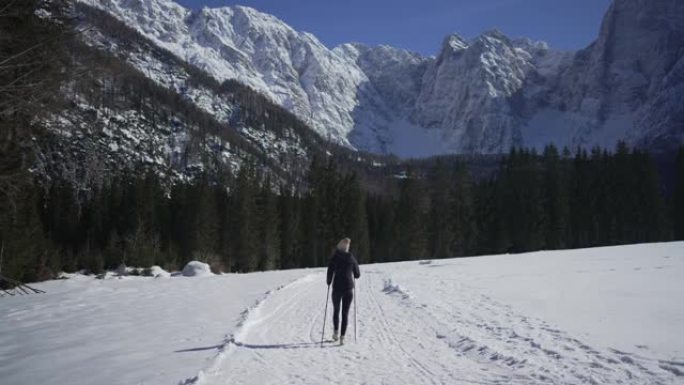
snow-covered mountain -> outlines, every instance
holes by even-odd
[[[549,93],[549,105],[538,113],[542,121],[550,117],[557,116],[555,129],[550,136],[561,142],[574,141],[578,144],[609,144],[617,138],[624,138],[629,143],[655,149],[665,149],[684,142],[684,106],[681,102],[684,96],[684,2],[673,0],[615,0],[606,13],[598,39],[589,47],[575,54],[571,63],[557,74],[555,87]],[[533,122],[527,127],[538,129]]]
[[[192,12],[169,0],[83,0],[84,3],[106,10],[137,30],[157,44],[209,73],[218,80],[236,79],[260,92],[295,114],[322,135],[348,145],[347,137],[355,125],[351,114],[356,104],[356,89],[367,79],[361,71],[327,48],[311,34],[296,31],[276,18],[247,7],[238,6],[211,9],[205,8],[197,12]]]
[[[596,42],[577,53],[555,51],[542,42],[510,38],[495,29],[472,39],[452,35],[445,38],[440,51],[435,57],[426,57],[404,50],[386,46],[370,47],[354,43],[328,49],[312,34],[297,31],[275,17],[247,7],[237,6],[191,11],[169,0],[78,0],[108,12],[180,58],[204,70],[220,81],[232,78],[248,85],[293,113],[323,137],[351,148],[407,156],[419,156],[443,153],[504,153],[513,145],[541,147],[550,142],[569,147],[598,145],[612,147],[617,140],[663,150],[683,141],[684,108],[679,101],[683,93],[684,2],[673,0],[615,0],[608,11]]]
[[[46,117],[46,135],[35,142],[36,161],[31,169],[47,180],[55,177],[67,180],[78,186],[100,186],[118,175],[144,175],[151,172],[168,182],[192,179],[201,175],[222,175],[235,172],[246,164],[269,174],[273,181],[293,183],[303,178],[312,157],[332,155],[338,163],[361,164],[385,164],[381,157],[366,153],[362,154],[327,141],[291,113],[265,96],[234,80],[220,82],[102,10],[79,3],[74,9],[80,33],[64,44],[66,69],[77,74],[63,84],[59,97],[60,107]]]

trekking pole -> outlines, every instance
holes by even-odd
[[[325,309],[324,313],[323,322],[323,327],[321,341],[321,347],[323,344],[324,338],[324,334],[327,315],[327,308],[329,299],[330,285],[329,283],[328,286],[326,297]],[[334,273],[333,275],[333,280],[334,278]]]
[[[355,344],[357,341],[357,314],[356,297],[355,286],[354,288],[353,296],[354,302],[354,324],[355,340]]]

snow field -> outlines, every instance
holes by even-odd
[[[326,289],[324,269],[307,269],[225,276],[153,278],[131,277],[101,280],[78,276],[68,280],[36,284],[48,294],[0,299],[0,375],[3,384],[307,384],[336,383],[353,384],[671,384],[684,383],[684,341],[679,336],[684,324],[684,308],[678,304],[684,293],[684,242],[667,243],[441,260],[363,265],[357,285],[358,341],[354,342],[354,310],[352,306],[345,346],[332,342],[332,307],[329,303],[325,339],[321,344]]]
[[[181,380],[194,376],[210,362],[222,340],[236,329],[240,314],[273,286],[287,283],[301,275],[301,271],[222,276],[156,278],[146,277],[128,277],[100,280],[82,276],[36,284],[48,293],[42,295],[20,296],[0,298],[0,384],[11,385],[62,384],[66,385],[125,384],[176,384]]]

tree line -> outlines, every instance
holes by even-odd
[[[0,238],[4,249],[3,274],[26,281],[52,278],[56,272],[84,270],[95,274],[122,264],[142,267],[158,265],[170,270],[180,269],[189,260],[207,261],[215,271],[236,272],[303,267],[324,266],[339,238],[352,237],[352,251],[365,263],[587,247],[684,239],[684,149],[676,160],[676,186],[670,191],[664,190],[655,164],[649,154],[620,144],[614,152],[597,149],[569,154],[549,145],[542,154],[516,149],[501,159],[498,172],[488,178],[474,179],[465,164],[453,166],[438,160],[424,172],[407,171],[393,177],[389,188],[382,194],[368,192],[354,172],[341,172],[333,161],[316,157],[307,172],[306,186],[274,185],[268,175],[247,164],[237,174],[218,178],[203,174],[192,182],[166,187],[154,173],[141,177],[117,177],[103,187],[77,190],[68,180],[55,181],[48,187],[36,181],[16,207],[0,220]]]

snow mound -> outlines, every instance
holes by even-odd
[[[213,275],[208,264],[197,261],[191,261],[184,267],[182,271],[182,275],[188,277],[200,277],[209,276]]]
[[[393,282],[391,278],[387,278],[384,282],[383,292],[387,294],[395,294],[399,295],[404,299],[412,298],[409,291],[403,288],[399,285]]]
[[[119,276],[126,276],[129,274],[129,270],[125,264],[123,263],[121,263],[117,268],[115,271],[115,273]]]
[[[171,274],[159,266],[155,265],[150,268],[151,275],[156,278],[167,278],[171,276]]]

